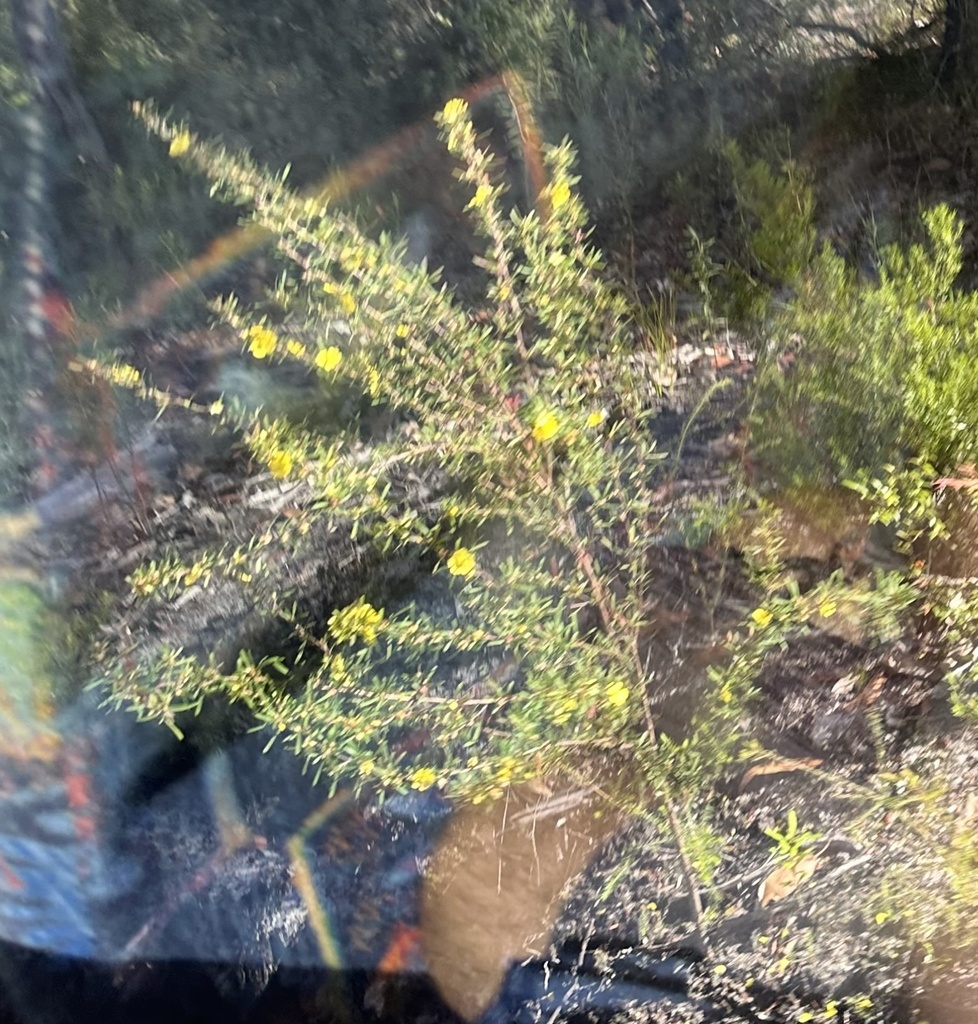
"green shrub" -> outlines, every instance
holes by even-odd
[[[781,270],[796,292],[774,316],[775,348],[796,347],[796,358],[788,369],[780,358],[761,361],[753,437],[759,450],[794,480],[840,481],[882,471],[885,465],[901,466],[915,458],[945,472],[974,457],[978,435],[978,296],[954,288],[961,266],[962,221],[944,204],[922,214],[927,243],[882,248],[876,278],[865,279],[826,243],[805,269],[800,259],[811,244],[811,209],[803,217],[783,216],[773,204],[750,244],[764,242],[757,260],[762,261],[767,239],[778,240],[777,223],[783,224],[785,239],[773,248],[791,254]],[[790,241],[793,227],[797,229],[795,246]]]
[[[655,788],[665,787],[685,755],[645,756],[661,741],[647,712],[645,671],[637,645],[648,583],[645,548],[657,525],[650,514],[657,456],[646,432],[656,360],[634,350],[624,301],[608,282],[598,253],[588,247],[584,207],[575,194],[570,145],[548,150],[547,216],[503,213],[503,189],[490,174],[490,155],[479,148],[465,102],[452,100],[437,119],[471,197],[468,207],[485,242],[487,316],[464,309],[428,270],[403,263],[401,247],[385,237],[374,243],[348,218],[298,196],[266,172],[144,109],[141,115],[177,157],[188,159],[209,176],[225,199],[253,205],[256,220],[274,233],[291,265],[259,321],[226,300],[219,308],[257,361],[295,360],[320,375],[325,400],[334,388],[354,387],[376,404],[400,409],[407,428],[377,435],[365,449],[358,418],[318,433],[286,421],[245,414],[236,417],[254,454],[275,477],[308,480],[318,500],[289,522],[298,536],[314,515],[353,523],[387,551],[413,546],[428,552],[459,608],[452,623],[414,607],[389,615],[366,596],[334,612],[325,630],[297,621],[298,634],[319,653],[300,686],[280,685],[275,660],[257,665],[246,654],[229,675],[170,651],[159,664],[114,675],[115,700],[179,729],[179,714],[214,695],[244,702],[258,720],[281,732],[313,768],[358,784],[494,792],[510,780],[561,767],[575,771],[587,757],[613,756],[648,769]],[[193,582],[203,586],[222,572],[251,580],[261,571],[261,542],[209,554],[193,565],[148,565],[133,575],[134,590],[146,600],[161,600]],[[407,508],[391,489],[390,467],[407,474],[445,473],[452,490],[433,519]],[[487,673],[474,694],[435,675],[438,662],[486,651],[515,660],[517,675]],[[732,734],[743,692],[719,702],[721,723],[699,731],[715,753]],[[130,367],[103,368],[114,381],[163,402]],[[410,732],[432,737],[423,753],[407,753],[393,740]],[[723,758],[707,758],[686,744],[705,776],[722,769]],[[222,421],[233,414],[219,402],[204,410]],[[270,611],[290,615],[288,594]]]

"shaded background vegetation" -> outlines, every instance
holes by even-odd
[[[580,151],[586,198],[594,209],[622,212],[646,195],[657,176],[688,164],[691,154],[794,94],[810,108],[820,102],[873,107],[875,84],[869,79],[838,95],[839,58],[858,54],[906,89],[913,60],[887,68],[911,47],[924,54],[931,85],[941,66],[942,11],[915,4],[876,3],[836,9],[803,3],[612,0],[364,0],[358,3],[297,0],[258,5],[209,0],[164,0],[150,5],[122,0],[72,0],[63,7],[63,30],[78,85],[106,142],[111,168],[81,165],[68,137],[58,157],[57,211],[52,229],[60,233],[62,272],[68,274],[73,295],[90,292],[94,303],[113,302],[153,275],[184,260],[234,216],[207,201],[206,189],[169,164],[129,118],[128,103],[151,97],[209,137],[220,136],[232,149],[245,148],[275,169],[291,164],[293,180],[307,183],[430,112],[460,87],[511,66],[528,76],[546,134],[553,141],[568,133]],[[4,9],[0,37],[0,88],[2,92],[0,183],[6,224],[16,225],[17,126],[13,116],[24,98]],[[821,85],[811,92],[816,67]]]

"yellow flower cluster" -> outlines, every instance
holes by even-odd
[[[329,633],[337,643],[352,642],[358,638],[369,644],[373,643],[376,639],[383,621],[383,611],[376,609],[362,598],[356,602],[333,612],[328,622]]]

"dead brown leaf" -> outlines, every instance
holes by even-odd
[[[852,704],[859,706],[866,707],[872,706],[879,699],[887,682],[887,678],[885,674],[878,674],[871,679],[865,686]]]
[[[810,853],[791,863],[780,866],[770,873],[762,883],[758,893],[762,908],[789,895],[811,878],[822,864],[822,858]]]

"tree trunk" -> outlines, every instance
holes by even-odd
[[[945,27],[942,45],[941,80],[945,85],[954,87],[960,91],[972,88],[978,75],[978,0],[946,0],[945,15]]]

